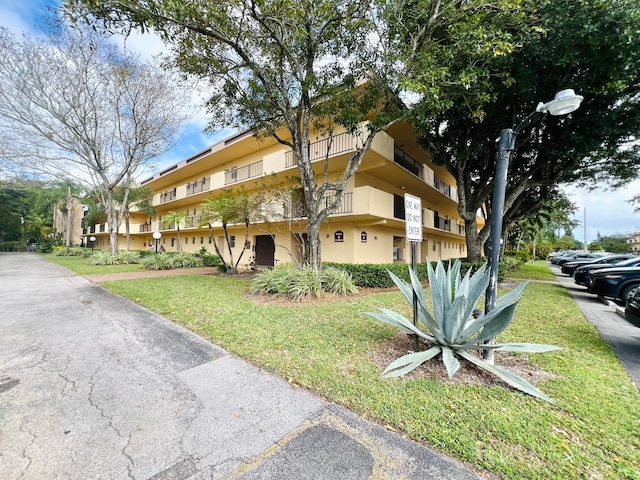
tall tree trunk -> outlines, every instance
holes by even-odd
[[[477,263],[482,261],[482,247],[486,239],[483,240],[477,228],[477,221],[475,217],[471,219],[465,219],[466,244],[467,248],[467,260],[472,263]]]
[[[106,206],[107,220],[109,229],[110,245],[111,254],[114,258],[118,256],[118,238],[119,220],[114,201],[112,189],[107,191]]]
[[[124,213],[123,211],[125,221],[126,241],[126,251],[130,251],[131,247],[130,228],[130,214],[128,210],[127,209]]]
[[[71,245],[71,241],[73,222],[73,204],[70,190],[70,186],[68,189],[66,203],[67,216],[66,217],[66,234],[65,245],[68,252]]]

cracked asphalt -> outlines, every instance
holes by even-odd
[[[258,479],[305,480],[479,478],[464,466],[321,399],[247,363],[173,323],[37,255],[25,253],[0,253],[0,479],[130,479],[151,480]]]

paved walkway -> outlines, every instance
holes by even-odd
[[[34,254],[0,253],[0,480],[110,479],[170,480],[239,479],[317,480],[382,479],[472,479],[478,477],[464,466],[321,399],[235,357],[215,345],[149,311]]]
[[[559,267],[552,265],[552,270],[556,275],[557,280],[569,293],[583,313],[588,321],[596,327],[602,339],[607,343],[618,358],[640,392],[640,329],[624,319],[621,308],[614,303],[600,298],[588,292],[585,287],[575,284],[574,279],[562,273]]]

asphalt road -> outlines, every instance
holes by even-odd
[[[273,480],[472,479],[479,477],[459,463],[355,415],[242,360],[156,314],[34,254],[0,253],[0,479],[54,480],[69,479],[203,480],[208,479]]]

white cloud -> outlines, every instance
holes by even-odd
[[[562,190],[579,209],[574,218],[581,223],[574,231],[575,238],[583,242],[585,238],[585,227],[584,223],[586,210],[586,237],[587,243],[594,241],[599,233],[603,236],[619,234],[623,235],[640,231],[640,214],[634,213],[634,206],[627,201],[640,193],[640,178],[630,183],[624,188],[613,190],[608,190],[604,188],[591,191],[573,186],[565,186]]]

